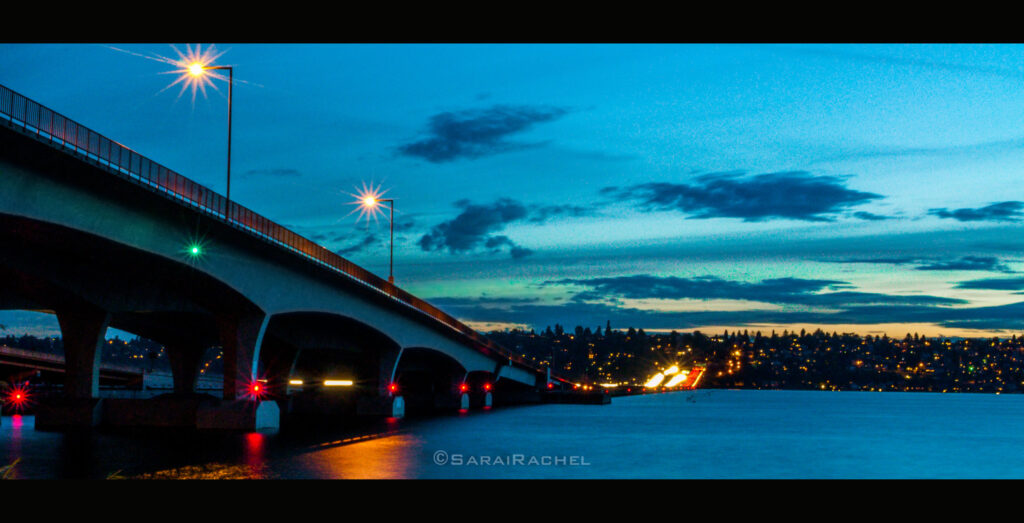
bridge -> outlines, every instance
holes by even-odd
[[[337,383],[344,413],[400,417],[409,411],[453,406],[463,408],[539,401],[539,392],[565,382],[502,347],[437,308],[321,246],[106,137],[0,85],[0,282],[0,309],[45,311],[57,315],[65,351],[63,397],[50,399],[37,410],[36,428],[47,429],[100,425],[183,425],[204,428],[249,429],[278,426],[283,414],[314,411],[323,401],[303,402],[313,388],[324,393]],[[99,397],[100,346],[109,326],[156,341],[165,346],[173,372],[174,394],[146,401]],[[220,347],[224,371],[221,398],[195,394],[201,358],[210,347]]]

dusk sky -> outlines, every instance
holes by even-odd
[[[1007,336],[1024,330],[1024,188],[1024,47],[1015,45],[285,45],[216,44],[217,64],[234,66],[232,198],[386,278],[388,269],[388,219],[359,220],[351,201],[361,185],[380,185],[396,202],[395,283],[479,329],[586,325],[686,331],[817,329],[903,337],[907,332],[953,336]],[[170,62],[191,45],[56,45],[0,44],[0,83],[205,185],[223,193],[227,126],[227,84],[195,94],[178,84]],[[1,312],[8,333],[59,333],[55,318],[37,313]]]

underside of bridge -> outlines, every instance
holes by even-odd
[[[60,324],[65,354],[63,397],[38,411],[37,428],[91,425],[192,425],[215,428],[254,428],[277,425],[282,413],[336,415],[360,414],[392,416],[430,411],[513,402],[543,383],[540,375],[499,356],[425,314],[227,223],[189,208],[158,191],[129,182],[17,132],[0,126],[0,308],[52,312]],[[110,326],[163,344],[174,376],[174,393],[152,400],[99,399],[99,348]],[[196,382],[203,353],[219,349],[224,368],[222,397],[196,394]]]
[[[420,415],[503,404],[491,398],[517,398],[532,387],[487,371],[470,371],[450,355],[429,347],[403,347],[387,334],[342,314],[314,311],[285,312],[268,316],[233,289],[189,265],[187,258],[176,262],[66,227],[0,213],[0,304],[1,308],[55,313],[61,328],[67,368],[64,379],[66,401],[54,401],[53,409],[41,408],[40,429],[107,423],[114,425],[191,425],[205,403],[214,403],[209,396],[195,394],[202,357],[210,348],[223,352],[225,371],[223,400],[275,400],[284,419],[308,421],[366,414],[394,415],[394,398],[402,398],[405,414]],[[165,347],[174,379],[174,393],[152,401],[107,400],[107,413],[98,407],[100,347],[109,326],[155,341]],[[245,335],[259,339],[256,354],[240,354],[246,345],[257,347],[256,340],[238,342]],[[167,412],[172,399],[186,406],[169,409],[177,414],[165,418],[155,411]],[[264,317],[265,321],[245,320]]]

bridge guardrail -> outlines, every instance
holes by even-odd
[[[510,360],[537,371],[543,370],[495,343],[444,312],[344,258],[315,243],[188,178],[4,86],[0,84],[0,118],[10,126],[73,155],[79,156],[116,175],[147,187],[231,226],[252,234],[341,274],[402,304],[411,307],[469,338],[484,348]]]

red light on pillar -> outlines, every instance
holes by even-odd
[[[468,386],[466,383],[463,383],[459,385],[459,391],[462,392],[467,392],[469,387]]]
[[[19,411],[26,406],[30,399],[30,395],[26,387],[19,386],[15,386],[8,391],[4,398],[4,402],[12,406],[15,412]]]
[[[492,385],[489,383],[485,383],[483,386],[483,390],[485,391],[489,391],[492,389]]]
[[[262,379],[258,379],[249,383],[247,387],[248,397],[253,400],[262,400],[269,396],[269,390],[266,383],[266,380]]]
[[[547,384],[547,388],[549,389],[553,389],[554,388],[554,384],[550,382]]]
[[[398,387],[397,383],[392,383],[388,385],[388,391],[393,394],[398,392]]]

